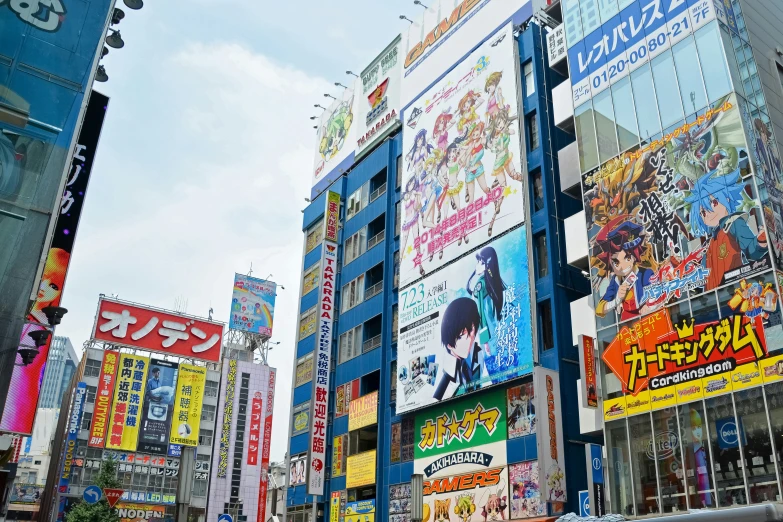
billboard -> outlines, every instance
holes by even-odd
[[[326,203],[324,225],[324,241],[329,242],[337,242],[338,240],[339,223],[340,195],[338,192],[329,191],[326,198]]]
[[[168,448],[169,434],[174,406],[175,390],[179,365],[173,362],[152,358],[150,362],[150,367],[143,401],[141,419],[141,428],[139,434],[139,444],[137,450],[140,452],[165,455]]]
[[[546,502],[542,502],[539,481],[539,461],[529,461],[508,466],[510,497],[510,503],[511,519],[517,519],[539,517],[543,517],[547,515]]]
[[[364,500],[356,502],[347,502],[345,509],[345,522],[375,522],[375,499],[370,500]]]
[[[95,339],[118,345],[183,357],[219,362],[221,353],[222,324],[174,312],[169,312],[148,307],[101,297],[92,336]]]
[[[336,436],[333,438],[332,455],[332,477],[336,477],[344,475],[346,471],[346,464],[345,460],[347,455],[348,439],[348,435],[346,434]]]
[[[401,37],[399,35],[361,74],[357,89],[356,137],[356,156],[358,157],[396,129],[399,124],[402,53],[401,46]]]
[[[65,440],[65,452],[59,479],[58,488],[58,492],[67,494],[73,470],[76,453],[77,439],[81,427],[83,411],[87,392],[87,386],[85,382],[78,382],[75,388],[74,387],[68,421],[68,431]]]
[[[45,487],[45,485],[20,483],[14,483],[10,495],[10,504],[26,504],[30,505],[39,503]]]
[[[400,293],[396,413],[400,414],[500,383],[533,372],[533,355],[531,321],[531,305],[526,230],[520,227],[476,251],[475,255],[465,256],[442,270]]]
[[[309,434],[307,492],[313,495],[323,495],[326,471],[327,430],[327,411],[329,403],[329,394],[334,315],[335,311],[335,279],[337,268],[337,244],[325,238],[322,248],[319,301],[317,305],[318,335],[315,351],[315,375],[313,380],[312,411]],[[327,215],[332,213],[331,191],[327,200]],[[330,234],[327,219],[327,236]]]
[[[306,469],[307,459],[306,454],[291,458],[289,471],[290,475],[289,480],[289,485],[294,486],[306,483]]]
[[[231,359],[227,364],[223,364],[222,377],[222,388],[226,391],[220,395],[218,407],[218,411],[223,411],[220,440],[218,447],[218,464],[216,467],[218,478],[225,478],[227,473],[232,422],[233,418],[237,368],[237,360]]]
[[[268,337],[272,336],[276,290],[276,283],[236,273],[234,280],[229,328]]]
[[[537,391],[536,402],[536,411],[541,412],[546,412],[547,425],[545,429],[537,430],[538,436],[538,450],[539,462],[543,478],[540,485],[542,501],[551,503],[553,512],[561,512],[567,499],[566,488],[564,441],[559,375],[557,372],[538,366],[534,375],[534,386]]]
[[[81,212],[109,99],[101,94],[92,90],[72,159],[50,245],[35,301],[26,319],[48,326],[48,320],[43,312],[44,307],[60,305]],[[38,402],[51,341],[51,336],[30,365],[14,365],[5,405],[0,420],[0,431],[31,435],[36,409],[29,406]],[[8,185],[19,183],[18,178],[25,175],[24,160],[32,158],[32,151],[45,151],[43,143],[34,143],[28,138],[0,133],[0,164],[5,172],[11,172],[4,177],[7,181],[0,183],[0,193],[4,199],[9,199]],[[44,329],[37,325],[25,324],[19,342],[19,346],[34,346],[34,342],[28,336],[31,332]],[[12,170],[4,164],[7,157],[16,158],[19,163],[19,171]],[[33,21],[39,18],[29,17]]]
[[[518,63],[512,28],[510,24],[473,52],[443,78],[414,101],[405,114],[405,130],[403,136],[401,256],[399,270],[401,288],[519,224],[524,220],[525,188],[522,181],[526,163],[522,160],[517,95]]]
[[[352,166],[354,158],[354,138],[356,134],[355,116],[357,109],[354,96],[355,88],[348,88],[343,90],[327,109],[323,111],[318,124],[315,157],[312,180],[312,186],[310,198],[314,200],[316,196],[325,190],[333,182]]]
[[[580,364],[581,391],[582,393],[582,407],[589,408],[597,408],[598,402],[597,382],[595,358],[595,341],[591,336],[579,335],[578,339]]]
[[[378,423],[378,392],[376,391],[351,401],[349,405],[349,419],[348,430],[351,431]]]
[[[366,485],[373,484],[376,482],[376,450],[370,450],[347,457],[346,487],[350,489]]]
[[[576,43],[570,41],[568,52],[574,107],[580,105],[651,60],[714,19],[717,15],[712,1],[694,0],[659,0],[653,3],[643,0],[632,0],[617,14],[613,16],[605,23]]]
[[[142,399],[146,385],[150,360],[146,357],[129,354],[121,354],[114,398],[112,405],[111,424],[109,435],[105,445],[106,449],[115,449],[135,452],[137,448],[142,404]]]
[[[171,417],[173,425],[169,436],[167,430],[168,443],[183,446],[197,446],[200,426],[207,371],[205,367],[181,363],[179,366],[179,370],[176,382],[175,394]]]
[[[116,505],[117,515],[119,518],[119,522],[156,522],[165,518],[165,506],[161,506],[145,504],[121,502]]]
[[[90,428],[90,437],[88,441],[88,447],[103,448],[105,444],[107,429],[110,424],[110,412],[115,383],[118,369],[119,353],[110,351],[104,351],[103,358],[96,393],[95,403]]]
[[[269,372],[267,384],[263,423],[261,458],[261,481],[259,490],[258,513],[257,522],[265,522],[267,491],[268,493],[268,475],[271,447],[271,439],[273,415],[276,378],[276,369],[269,368]]]
[[[405,109],[413,99],[417,97],[480,43],[499,28],[512,21],[515,26],[530,18],[534,12],[531,0],[432,0],[425,11],[422,19],[411,26],[408,32],[403,35],[403,49],[405,53],[403,64],[402,95],[402,105]]]
[[[492,469],[473,471],[445,477],[424,480],[424,491],[423,522],[437,522],[449,519],[451,513],[456,514],[460,522],[485,522],[485,520],[509,520],[509,511],[507,502],[509,489],[508,475],[506,466]]]
[[[538,422],[536,415],[535,405],[535,392],[533,383],[530,382],[516,386],[507,389],[507,408],[508,438],[512,439],[536,433]]]

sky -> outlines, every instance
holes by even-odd
[[[306,206],[315,151],[315,130],[309,117],[321,114],[314,104],[328,105],[323,93],[340,93],[334,82],[347,83],[353,80],[345,71],[359,72],[408,25],[398,15],[418,16],[421,9],[410,0],[273,1],[243,0],[146,0],[143,10],[133,11],[118,3],[127,15],[118,27],[126,47],[112,50],[102,61],[110,80],[95,88],[111,98],[85,202],[62,303],[69,311],[56,333],[70,338],[77,350],[89,339],[100,293],[123,299],[206,317],[211,307],[216,320],[228,322],[234,273],[252,270],[255,277],[269,277],[286,288],[278,291],[273,340],[281,342],[270,351],[269,364],[278,369],[271,454],[272,461],[282,461],[287,449],[290,401],[298,308],[303,240],[301,210]]]

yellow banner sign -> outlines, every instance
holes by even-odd
[[[135,452],[137,448],[144,392],[146,385],[149,363],[149,358],[130,354],[121,354],[112,408],[111,425],[108,438],[106,442],[106,448]]]
[[[337,477],[345,474],[344,459],[346,447],[343,445],[345,435],[341,435],[334,437],[333,442],[332,474],[333,477]]]
[[[772,357],[759,361],[762,377],[765,384],[769,384],[783,380],[783,355]]]
[[[165,517],[165,507],[155,505],[132,503],[122,502],[116,505],[117,512],[120,522],[135,522],[161,520]]]
[[[650,411],[650,393],[648,390],[644,390],[636,396],[626,396],[626,411],[629,416]]]
[[[372,425],[377,423],[378,397],[377,391],[363,396],[351,401],[349,407],[349,432],[363,427]]]
[[[175,396],[172,428],[169,443],[187,446],[197,446],[207,369],[203,367],[180,363]]]
[[[756,362],[753,362],[738,366],[735,370],[731,372],[731,378],[733,390],[737,391],[748,388],[759,386],[762,384],[762,379],[761,372],[757,363]]]
[[[339,522],[340,510],[340,492],[339,491],[335,492],[332,492],[331,496],[330,511],[330,522]]]
[[[338,238],[337,234],[338,232],[340,200],[340,193],[329,191],[327,195],[324,224],[325,228],[324,239],[327,241],[337,242]]]
[[[376,450],[372,450],[348,457],[347,462],[347,470],[346,487],[349,489],[376,483]]]
[[[627,416],[626,396],[622,396],[614,399],[607,399],[603,401],[604,411],[604,417],[605,421],[609,421],[620,418],[623,418]]]

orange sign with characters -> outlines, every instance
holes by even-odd
[[[673,325],[666,309],[649,314],[637,322],[622,327],[619,333],[602,354],[602,359],[607,366],[621,381],[624,392],[635,395],[645,389],[657,389],[698,379],[721,373],[733,371],[738,365],[758,360],[766,356],[767,350],[761,318],[757,317],[750,319],[740,314],[714,321],[697,324],[691,317]]]

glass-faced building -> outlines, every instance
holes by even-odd
[[[781,132],[782,32],[769,22],[783,13],[776,3],[739,0],[673,2],[564,0],[549,8],[553,17],[561,20],[566,43],[562,52],[570,78],[553,88],[557,126],[574,134],[576,141],[559,151],[561,188],[582,204],[583,212],[565,223],[570,246],[569,262],[589,275],[592,296],[581,304],[584,313],[595,313],[595,330],[587,326],[582,333],[595,336],[601,399],[598,411],[604,422],[607,497],[611,512],[631,517],[781,500],[781,460],[783,413],[778,396],[783,372],[783,321],[781,317],[781,161],[776,138]]]

